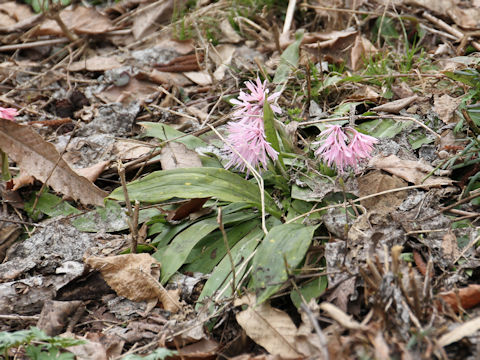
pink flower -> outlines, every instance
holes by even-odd
[[[14,117],[18,115],[18,111],[16,109],[12,108],[6,108],[0,107],[0,118],[3,118],[9,120],[14,120]]]
[[[262,83],[257,76],[256,84],[250,81],[245,82],[245,84],[250,91],[250,95],[241,90],[238,98],[230,101],[235,105],[234,109],[236,110],[233,115],[235,118],[239,118],[245,121],[251,118],[257,118],[262,116],[263,112],[263,105],[266,98],[269,103],[274,113],[281,113],[281,108],[271,103],[280,96],[280,92],[276,92],[267,97],[269,91],[266,87],[266,80]]]
[[[280,96],[280,93],[275,93],[269,96],[266,87],[266,81],[262,83],[258,77],[256,83],[250,82],[245,83],[251,94],[241,91],[238,99],[230,100],[235,105],[233,117],[240,120],[237,122],[233,122],[228,125],[229,135],[227,139],[228,142],[236,152],[228,148],[230,160],[226,165],[226,168],[234,167],[243,172],[247,169],[247,177],[250,172],[245,162],[246,161],[253,167],[258,169],[262,168],[266,169],[268,164],[268,157],[276,161],[278,157],[278,153],[266,139],[263,121],[263,108],[265,100],[269,102],[271,108],[274,113],[281,113],[281,109],[277,106],[270,103]],[[237,153],[241,154],[241,158]]]
[[[322,133],[320,142],[322,145],[315,151],[315,155],[321,157],[330,167],[334,164],[340,173],[343,173],[347,167],[351,167],[355,169],[358,163],[363,160],[370,158],[373,149],[373,145],[379,141],[376,138],[359,133],[353,127],[348,127],[344,129],[339,125],[329,125],[327,130]]]
[[[227,140],[232,146],[252,167],[257,168],[263,167],[266,170],[268,163],[267,155],[273,160],[277,160],[278,156],[278,152],[274,150],[272,146],[266,140],[262,122],[252,123],[244,122],[240,121],[235,123],[230,123],[228,127],[230,133]],[[250,172],[245,162],[237,153],[230,149],[230,161],[226,164],[226,168],[234,167],[243,172],[247,170],[246,175],[248,176]]]

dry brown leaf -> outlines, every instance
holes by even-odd
[[[113,86],[108,88],[96,95],[101,99],[107,103],[119,102],[125,105],[129,104],[133,101],[137,101],[141,103],[148,99],[158,92],[158,89],[156,85],[150,82],[136,79],[132,77],[126,86]]]
[[[443,236],[442,243],[442,251],[444,256],[451,261],[452,261],[457,258],[460,254],[460,249],[459,251],[457,239],[454,233],[450,230]]]
[[[357,35],[356,39],[351,51],[351,66],[353,70],[357,70],[361,68],[366,60],[377,52],[377,50],[373,44],[367,39],[362,35]]]
[[[214,78],[218,81],[222,80],[231,62],[237,46],[229,45],[220,45],[216,47],[217,52],[211,53],[211,56],[217,67],[214,73]]]
[[[256,298],[254,294],[246,294],[241,298],[235,300],[235,306],[248,305],[247,309],[240,312],[236,315],[237,321],[251,339],[263,347],[272,354],[278,354],[285,358],[297,358],[301,356],[297,351],[295,347],[295,337],[297,333],[297,328],[289,316],[283,311],[273,308],[267,303],[263,303],[255,306]]]
[[[163,22],[170,21],[175,7],[180,8],[183,6],[184,0],[181,1],[168,0],[164,1],[157,1],[153,3],[148,2],[138,8],[134,18],[132,30],[135,40],[137,40],[150,34],[158,27],[158,24],[162,24]]]
[[[151,81],[157,84],[167,84],[180,87],[184,87],[193,83],[193,82],[186,77],[180,73],[164,72],[154,69],[152,72],[147,74],[143,73],[142,74]]]
[[[405,181],[395,176],[384,174],[380,171],[374,171],[366,175],[361,176],[357,179],[359,191],[359,196],[362,197],[384,191],[403,187],[407,185]],[[384,215],[394,211],[405,199],[407,195],[407,191],[396,192],[382,195],[374,198],[364,200],[360,203],[370,211]]]
[[[72,10],[66,9],[61,11],[60,16],[63,21],[68,27],[72,31],[78,34],[101,34],[109,31],[113,29],[112,24],[108,17],[105,16],[100,13],[93,7],[89,8],[80,6]],[[47,35],[51,35],[64,36],[63,32],[58,25],[56,21],[52,20],[48,20],[39,27],[35,34],[36,36]]]
[[[457,6],[450,8],[447,12],[451,19],[459,26],[465,29],[475,30],[480,27],[480,9],[474,8],[463,9]]]
[[[435,94],[434,101],[434,105],[433,109],[438,115],[441,120],[445,123],[455,122],[454,115],[457,108],[462,101],[462,97],[454,98],[446,94],[439,96]]]
[[[84,70],[94,72],[101,72],[121,67],[122,65],[117,59],[116,57],[112,56],[107,57],[105,56],[94,56],[94,57],[87,59],[79,61],[74,62],[67,67],[68,71],[82,71]]]
[[[446,16],[448,10],[457,4],[460,0],[405,0],[405,3],[413,5],[420,6],[438,15],[442,15]]]
[[[379,100],[380,96],[374,89],[369,86],[362,86],[353,93],[353,94],[348,97],[349,100],[358,101],[370,101],[375,102]]]
[[[12,190],[15,191],[25,186],[32,185],[34,182],[35,178],[29,174],[26,174],[22,172],[16,177],[12,179],[12,183],[13,185]]]
[[[369,165],[378,169],[386,171],[416,185],[424,184],[425,185],[449,185],[454,181],[446,177],[435,176],[431,176],[422,183],[423,179],[435,169],[432,166],[427,164],[421,160],[417,161],[399,159],[396,155],[390,155],[386,157],[379,155],[370,160]]]
[[[446,292],[439,293],[438,296],[445,302],[455,311],[459,311],[459,305],[464,309],[469,309],[474,307],[480,303],[480,285],[472,284],[467,287]],[[441,308],[440,302],[438,307]]]
[[[418,95],[414,95],[407,98],[405,98],[390,102],[370,109],[371,111],[382,112],[392,113],[396,114],[400,112],[400,111],[408,106],[418,99]]]
[[[160,160],[163,170],[166,170],[178,168],[184,168],[201,167],[202,165],[199,155],[195,151],[187,149],[184,144],[173,142],[171,142],[166,144],[162,151],[160,155]]]
[[[149,301],[159,299],[162,303],[165,309],[175,313],[180,309],[179,300],[174,298],[159,284],[158,280],[160,273],[160,265],[153,257],[145,253],[141,254],[130,254],[107,257],[90,257],[85,260],[85,263],[101,272],[104,279],[107,283],[117,294],[125,297],[133,301]]]
[[[195,83],[201,86],[205,86],[213,84],[212,83],[212,78],[208,72],[208,71],[204,70],[202,71],[198,71],[184,72],[183,74],[189,79]]]
[[[181,359],[190,360],[210,359],[210,358],[214,359],[218,353],[221,347],[221,345],[215,341],[210,339],[203,339],[195,343],[183,347],[178,350],[178,355],[173,356],[168,358],[171,360],[177,360]]]
[[[351,67],[350,49],[353,45],[359,31],[353,30],[343,30],[341,31],[335,31],[320,33],[310,33],[305,35],[303,43],[305,43],[305,49],[309,51],[314,56],[318,56],[321,49],[322,59],[327,58],[329,62],[336,62],[334,63],[345,62]]]
[[[113,144],[112,153],[117,159],[126,160],[136,159],[142,156],[152,152],[154,148],[137,143],[133,141],[124,140],[120,139]]]
[[[105,169],[110,163],[110,161],[102,161],[98,163],[91,166],[87,168],[83,168],[73,169],[75,170],[77,174],[86,178],[92,182],[96,181],[97,179],[102,173]]]
[[[0,18],[2,27],[7,27],[15,24],[35,16],[30,6],[23,4],[18,3],[14,1],[9,1],[0,4]]]
[[[220,30],[222,34],[222,38],[221,36],[220,41],[222,43],[234,43],[234,44],[238,43],[243,40],[242,39],[242,38],[235,30],[228,19],[224,19],[219,25]]]
[[[103,199],[109,194],[94,185],[91,181],[79,175],[73,170],[69,166],[60,156],[54,145],[45,141],[41,136],[28,126],[20,125],[12,121],[0,119],[0,142],[2,150],[6,152],[18,165],[22,173],[29,174],[43,182],[48,180],[47,185],[51,186],[54,190],[83,203],[104,206]]]
[[[472,335],[476,333],[480,330],[480,317],[477,317],[460,325],[454,329],[443,335],[438,341],[438,345],[442,347],[447,346],[462,339],[463,338]]]

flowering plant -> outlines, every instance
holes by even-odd
[[[339,125],[328,125],[328,129],[320,135],[320,140],[321,146],[315,151],[315,155],[321,157],[330,167],[334,164],[340,173],[343,173],[347,167],[351,167],[355,170],[358,163],[371,157],[371,153],[373,150],[373,145],[379,141],[376,138],[366,135],[360,133],[350,126],[344,129]]]
[[[14,117],[18,115],[18,111],[16,109],[12,108],[6,108],[0,107],[0,118],[3,118],[9,120],[14,120]]]
[[[231,122],[228,126],[229,135],[227,138],[230,161],[227,163],[226,168],[234,167],[242,171],[247,170],[247,177],[250,171],[247,166],[246,162],[255,168],[267,168],[268,157],[275,161],[278,157],[278,153],[266,139],[263,117],[263,107],[266,100],[274,113],[281,113],[281,109],[276,105],[271,103],[280,96],[279,92],[268,95],[269,91],[266,87],[266,80],[262,83],[258,77],[255,83],[248,81],[245,84],[250,92],[249,94],[241,90],[238,98],[230,101],[235,105],[233,117],[239,120],[236,122]]]

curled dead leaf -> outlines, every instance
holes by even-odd
[[[143,253],[141,254],[130,254],[107,257],[90,257],[85,260],[85,263],[101,272],[104,279],[107,283],[117,294],[125,297],[133,301],[149,301],[159,299],[162,303],[165,309],[176,313],[180,308],[178,300],[165,290],[158,281],[160,274],[160,265],[153,257],[148,254]]]

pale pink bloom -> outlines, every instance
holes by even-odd
[[[1,118],[9,120],[14,120],[14,117],[18,115],[18,111],[16,109],[12,108],[6,108],[0,107],[0,118]]]
[[[263,168],[266,169],[268,164],[268,156],[273,160],[277,160],[278,156],[277,152],[266,139],[263,120],[263,108],[265,100],[269,102],[271,108],[274,113],[281,113],[281,109],[277,106],[270,103],[280,96],[280,93],[275,93],[268,96],[268,90],[266,87],[266,81],[262,83],[258,77],[255,84],[249,81],[245,83],[251,94],[241,91],[240,92],[239,98],[231,101],[235,105],[233,117],[240,120],[237,122],[233,122],[228,125],[229,135],[227,139],[228,142],[236,152],[229,148],[230,161],[226,164],[226,168],[234,167],[243,172],[246,170],[247,176],[251,173],[245,162],[246,161],[253,167],[257,169]],[[237,151],[245,160],[245,161],[236,153]]]
[[[373,145],[379,141],[377,139],[371,136],[363,134],[357,131],[351,127],[347,127],[346,130],[352,134],[354,138],[351,138],[349,146],[351,150],[355,155],[359,159],[367,159],[371,157],[371,153],[373,150]]]
[[[370,158],[374,143],[379,142],[376,138],[366,135],[360,133],[351,127],[343,128],[339,125],[329,125],[327,130],[322,133],[320,142],[322,145],[315,151],[315,155],[318,156],[329,166],[335,165],[339,173],[343,173],[347,167],[351,167],[355,170],[358,163],[363,160]]]
[[[278,114],[281,113],[281,108],[271,103],[280,96],[280,92],[276,92],[268,96],[269,91],[266,87],[266,80],[262,83],[257,76],[256,84],[250,81],[245,82],[246,87],[250,90],[250,94],[249,94],[241,90],[238,98],[230,101],[236,106],[234,107],[235,111],[233,115],[235,118],[239,118],[243,121],[247,121],[255,118],[262,117],[263,113],[263,107],[265,99],[267,100],[270,105],[273,112]]]
[[[267,154],[272,160],[277,160],[278,156],[278,152],[274,150],[270,143],[266,141],[263,125],[259,126],[245,122],[235,122],[229,124],[228,128],[230,133],[227,140],[236,151],[230,149],[230,161],[226,164],[225,168],[234,167],[243,172],[247,169],[246,174],[248,176],[250,172],[245,162],[246,161],[253,167],[257,169],[263,168],[266,169],[268,164]],[[237,152],[243,157],[243,159],[236,153]]]

